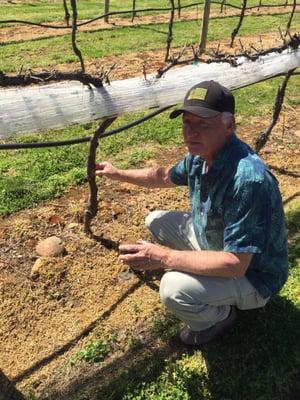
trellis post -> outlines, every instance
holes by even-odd
[[[105,0],[104,7],[104,14],[108,14],[109,13],[110,5],[110,0]],[[107,15],[104,18],[104,20],[107,24],[109,21],[109,16]]]
[[[212,0],[205,0],[203,17],[202,22],[202,26],[200,42],[199,47],[199,53],[201,54],[205,51],[207,38],[209,21],[210,9],[210,1]]]

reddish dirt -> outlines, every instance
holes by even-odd
[[[0,28],[0,43],[13,42],[31,40],[41,38],[64,35],[72,30],[64,29],[50,29],[36,26],[20,25],[16,25]],[[125,18],[111,17],[110,23],[106,23],[102,20],[96,21],[78,28],[78,31],[87,31],[91,32],[106,29],[112,29],[124,26],[137,26],[143,24],[149,24],[166,23],[170,20],[168,13],[159,15],[137,16],[132,23],[130,18]],[[247,12],[246,15],[258,15],[279,14],[284,12],[288,12],[292,9],[290,5],[286,7],[264,7],[260,9],[256,8]],[[200,19],[202,16],[202,8],[197,11],[182,11],[180,20],[178,18],[178,14],[176,12],[174,21],[183,21],[196,19]],[[219,10],[212,10],[210,14],[210,18],[219,17],[223,18],[241,14],[239,9],[225,8],[222,14]],[[50,25],[59,26],[65,25],[64,21],[63,22],[49,23]],[[300,10],[300,6],[296,6],[296,10]]]

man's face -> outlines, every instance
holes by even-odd
[[[194,155],[199,155],[206,159],[213,159],[218,152],[224,145],[229,135],[231,134],[233,127],[232,123],[229,123],[225,126],[220,115],[212,118],[202,118],[188,112],[183,112],[183,134],[185,143],[187,146],[190,153]]]

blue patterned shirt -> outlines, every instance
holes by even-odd
[[[287,244],[283,208],[277,180],[250,147],[232,134],[224,147],[219,153],[208,172],[204,174],[205,162],[200,156],[194,156],[189,153],[170,170],[170,179],[175,184],[188,186],[194,227],[200,247],[204,250],[222,250],[234,253],[254,253],[251,262],[246,272],[246,277],[264,298],[271,296],[278,292],[287,279],[288,262],[287,257]]]

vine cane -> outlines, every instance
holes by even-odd
[[[95,172],[95,168],[96,150],[98,146],[98,142],[101,137],[104,133],[107,128],[113,123],[116,117],[105,119],[101,124],[96,130],[91,140],[89,154],[87,164],[87,171],[88,181],[90,189],[90,195],[87,206],[84,213],[84,230],[87,235],[92,238],[98,241],[108,249],[117,249],[119,244],[116,242],[109,239],[104,238],[103,234],[98,236],[94,234],[91,228],[91,223],[92,219],[96,216],[98,209],[98,203],[97,194],[98,190],[96,182]]]

